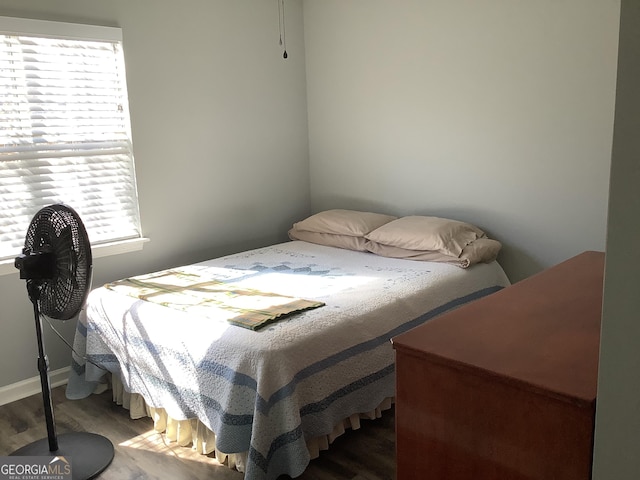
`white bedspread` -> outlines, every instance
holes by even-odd
[[[466,270],[445,264],[385,258],[371,254],[294,241],[196,264],[210,275],[250,288],[325,302],[324,307],[302,312],[254,331],[140,300],[102,288],[92,291],[79,323],[74,346],[103,368],[120,375],[127,391],[141,394],[150,406],[163,407],[173,419],[197,418],[216,434],[216,447],[223,453],[248,452],[245,479],[272,479],[284,474],[299,476],[310,461],[305,439],[328,434],[339,421],[352,414],[372,410],[385,398],[394,396],[394,353],[389,339],[449,309],[498,290],[509,283],[498,263],[476,265]],[[103,372],[75,356],[67,392],[69,399],[88,395]]]

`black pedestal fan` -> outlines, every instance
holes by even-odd
[[[86,432],[73,432],[56,435],[48,370],[48,363],[43,343],[41,314],[56,320],[67,320],[76,316],[84,304],[90,288],[92,273],[92,261],[91,246],[84,226],[76,211],[62,203],[42,208],[32,219],[27,231],[23,253],[15,259],[15,265],[20,271],[20,278],[26,280],[28,294],[33,306],[39,355],[38,362],[48,437],[25,446],[10,454],[16,456],[62,456],[71,462],[73,480],[94,478],[110,464],[114,456],[114,446],[106,437]]]

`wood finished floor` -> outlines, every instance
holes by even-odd
[[[52,390],[56,428],[58,435],[70,431],[85,431],[97,433],[110,439],[115,447],[115,457],[112,463],[98,478],[102,480],[190,479],[241,480],[244,475],[219,464],[214,458],[195,453],[191,448],[165,443],[161,435],[153,431],[151,419],[130,420],[127,411],[111,402],[111,391],[81,400],[68,401],[64,395],[64,386]],[[313,460],[298,480],[391,480],[395,478],[394,408],[383,413],[383,418],[373,421],[364,419],[359,430],[348,430],[332,444],[330,450],[321,453],[319,458]],[[0,407],[0,456],[6,455],[31,442],[47,436],[43,411],[42,398],[39,394]],[[283,476],[278,480],[284,480],[290,477]]]

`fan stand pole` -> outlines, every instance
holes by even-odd
[[[114,447],[110,440],[103,436],[87,432],[66,432],[57,437],[55,427],[48,370],[48,360],[45,353],[42,331],[42,321],[38,305],[39,287],[29,288],[29,294],[34,306],[34,310],[39,356],[38,365],[41,381],[44,411],[48,437],[31,443],[10,454],[12,456],[59,456],[71,461],[72,467],[72,480],[91,480],[104,471],[114,458]]]
[[[114,459],[114,447],[110,440],[103,436],[87,432],[66,432],[56,436],[48,370],[49,366],[45,352],[42,331],[42,313],[48,317],[61,320],[69,320],[78,314],[89,290],[92,268],[91,246],[84,226],[74,210],[63,203],[42,208],[32,220],[28,229],[22,254],[15,259],[15,265],[20,271],[20,278],[27,280],[28,297],[33,302],[39,355],[38,361],[48,436],[24,446],[13,452],[10,456],[54,456],[67,461],[71,466],[71,480],[86,480],[96,478]]]
[[[53,413],[53,407],[51,397],[51,391],[48,372],[48,359],[45,352],[42,334],[42,322],[37,304],[37,300],[34,299],[33,304],[39,356],[38,361],[38,368],[40,376],[43,400],[43,405],[47,429],[49,448],[50,452],[54,452],[58,450],[58,444]]]

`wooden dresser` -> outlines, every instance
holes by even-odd
[[[589,480],[591,472],[604,265],[604,252],[586,252],[491,295],[454,310],[393,339],[396,356],[396,443],[397,479],[470,480]]]

